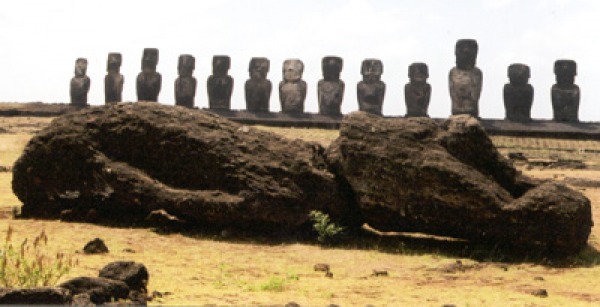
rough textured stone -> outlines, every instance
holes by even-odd
[[[318,85],[318,94],[319,114],[334,116],[341,116],[341,105],[343,100],[345,88],[345,83],[340,79],[340,75],[343,65],[343,58],[332,56],[322,58],[322,65],[323,79],[319,80]]]
[[[359,106],[359,110],[371,113],[377,115],[382,115],[382,109],[386,88],[385,82],[381,81],[381,76],[383,72],[383,65],[380,59],[366,59],[362,62],[361,73],[364,79],[357,84],[357,95]]]
[[[196,93],[197,81],[193,76],[193,72],[195,68],[195,58],[191,55],[180,55],[178,62],[178,71],[179,77],[176,79],[174,93],[175,91],[175,105],[182,106],[190,108],[194,108],[194,101]]]
[[[79,277],[67,281],[59,285],[59,287],[69,290],[73,296],[78,296],[82,294],[86,294],[89,295],[90,301],[96,304],[102,304],[120,299],[127,299],[129,295],[130,290],[125,282],[121,281],[97,277]]]
[[[477,42],[472,39],[461,39],[457,41],[455,49],[456,61],[456,66],[452,68],[449,74],[449,89],[452,102],[452,115],[469,114],[476,117],[479,116],[479,100],[481,92],[483,76],[481,70],[475,66],[477,57],[478,47]]]
[[[72,297],[71,293],[69,290],[61,288],[47,288],[25,289],[11,289],[5,288],[0,290],[0,304],[5,305],[24,305],[22,304],[31,305],[63,305],[71,303]]]
[[[77,58],[75,66],[75,76],[71,80],[70,85],[70,89],[71,105],[78,106],[87,106],[87,97],[90,87],[91,82],[90,79],[86,74],[88,62],[86,58]]]
[[[252,58],[249,65],[250,80],[249,78],[245,84],[245,88],[246,110],[253,112],[269,112],[269,104],[272,88],[272,82],[266,78],[270,68],[270,61],[266,58],[258,58]]]
[[[155,48],[145,48],[143,52],[142,63],[142,71],[137,75],[136,86],[137,96],[139,101],[158,101],[158,97],[162,86],[162,75],[155,70],[159,59],[159,50]]]
[[[506,159],[499,154],[476,119],[467,115],[453,117],[441,125],[428,118],[384,119],[362,112],[357,112],[347,116],[343,122],[339,137],[325,153],[334,173],[348,180],[365,221],[377,229],[387,231],[412,231],[508,245],[554,253],[573,253],[585,246],[592,226],[590,201],[580,193],[554,183],[540,184],[519,174]]]
[[[122,101],[122,94],[124,82],[124,76],[120,73],[120,69],[122,62],[122,55],[119,53],[109,53],[107,61],[107,74],[104,79],[105,85],[105,103],[116,103]]]
[[[23,203],[22,217],[58,218],[63,210],[72,209],[75,217],[85,220],[85,215],[90,208],[95,208],[100,222],[125,222],[129,224],[142,223],[151,211],[161,209],[194,225],[222,226],[259,230],[265,229],[281,231],[296,230],[300,227],[310,228],[308,213],[312,210],[319,210],[330,214],[333,220],[338,220],[352,210],[352,202],[346,198],[348,192],[344,182],[327,171],[324,163],[323,148],[318,144],[288,139],[231,122],[209,112],[140,102],[92,108],[58,118],[51,125],[33,138],[13,168],[13,190]],[[345,221],[344,225],[353,225],[352,221]]]
[[[227,74],[230,67],[230,56],[213,56],[212,69],[213,74],[207,79],[207,87],[209,102],[209,109],[220,109],[231,110],[231,98],[234,82],[233,78]]]
[[[103,240],[99,238],[95,238],[95,239],[89,242],[85,245],[83,249],[84,253],[89,254],[95,254],[108,253],[109,251],[108,247],[106,245]],[[62,217],[64,211],[60,213]]]
[[[511,64],[508,69],[508,76],[511,82],[504,85],[503,95],[506,114],[506,119],[511,121],[526,122],[531,121],[531,110],[533,101],[534,93],[533,87],[528,82],[530,75],[530,70],[529,66],[522,64]]]
[[[279,87],[279,94],[282,113],[291,113],[296,114],[304,112],[304,105],[307,89],[306,81],[302,80],[302,76],[304,69],[304,65],[302,61],[297,59],[289,59],[284,61],[282,72],[283,72],[283,81],[280,82]]]
[[[577,69],[576,62],[572,60],[556,60],[554,66],[554,71],[556,75],[556,84],[552,86],[551,93],[553,112],[553,118],[555,121],[568,122],[579,122],[578,113],[580,101],[580,88],[574,83],[574,79],[577,73]]]
[[[131,261],[116,261],[108,264],[100,270],[99,277],[122,281],[126,283],[130,290],[145,292],[149,279],[149,274],[146,267],[142,264]]]
[[[429,77],[428,66],[424,63],[414,63],[409,66],[408,75],[410,79],[410,82],[406,84],[404,89],[406,108],[406,117],[428,117],[428,109],[431,93],[431,85],[427,83],[427,78]]]

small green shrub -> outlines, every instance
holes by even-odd
[[[309,213],[310,218],[313,222],[313,229],[318,233],[317,240],[322,243],[330,242],[338,238],[345,230],[343,226],[337,225],[330,220],[329,215],[319,211],[314,210]]]
[[[62,276],[68,273],[73,265],[71,258],[62,253],[57,253],[52,257],[48,256],[46,252],[48,239],[46,233],[42,230],[40,234],[33,240],[33,244],[29,244],[26,238],[19,246],[15,248],[12,243],[13,228],[9,226],[7,232],[3,248],[0,252],[0,286],[8,288],[29,288],[54,286]]]
[[[272,276],[268,281],[260,285],[260,290],[265,291],[277,292],[281,292],[284,290],[287,279],[274,276]]]

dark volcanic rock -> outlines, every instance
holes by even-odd
[[[146,291],[146,287],[149,279],[149,275],[147,269],[143,264],[130,261],[118,261],[107,264],[99,273],[99,277],[122,281],[126,283],[131,290],[140,291]]]
[[[333,172],[348,180],[365,221],[376,229],[388,231],[413,231],[509,245],[527,248],[534,247],[544,252],[573,253],[585,246],[592,226],[590,201],[581,194],[558,184],[548,183],[542,185],[519,174],[509,162],[499,154],[477,120],[467,115],[453,117],[441,125],[427,118],[385,119],[362,112],[349,114],[343,121],[339,137],[326,152],[327,158]]]
[[[95,254],[108,253],[109,251],[108,247],[106,245],[103,240],[99,238],[95,238],[95,239],[87,243],[86,244],[83,249],[84,253],[89,254]],[[62,211],[61,214],[62,216]]]
[[[7,305],[20,305],[24,304],[31,305],[36,305],[40,304],[49,305],[63,305],[71,303],[72,296],[69,290],[61,288],[48,288],[26,289],[8,289],[0,289],[0,304]]]
[[[129,224],[142,223],[151,211],[161,209],[191,224],[236,227],[257,230],[295,230],[310,223],[308,213],[312,210],[319,210],[329,214],[334,220],[351,227],[361,221],[343,219],[348,212],[352,212],[352,199],[347,199],[344,184],[326,169],[323,155],[324,149],[318,144],[286,139],[272,134],[245,127],[207,112],[149,103],[138,103],[96,107],[60,117],[30,141],[23,154],[13,167],[13,190],[23,203],[22,217],[58,218],[61,211],[71,209],[75,212],[88,212],[91,207],[97,211],[97,220],[103,222],[123,221]]]
[[[116,300],[128,298],[130,290],[124,282],[116,280],[96,277],[78,277],[65,282],[59,285],[60,288],[68,289],[74,296],[89,295],[90,301],[95,304],[102,304]]]

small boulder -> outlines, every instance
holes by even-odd
[[[109,251],[108,247],[105,244],[103,240],[99,238],[95,238],[95,239],[87,243],[84,247],[83,251],[87,254],[95,254],[108,253]]]
[[[103,304],[114,300],[127,299],[129,296],[130,289],[125,282],[121,281],[98,277],[79,277],[67,281],[59,285],[60,288],[68,289],[75,296],[82,294],[86,294],[90,296],[90,301],[95,304]]]
[[[71,303],[72,297],[71,292],[67,289],[62,288],[46,288],[24,289],[0,289],[0,304],[5,305],[36,305],[40,304],[49,305],[63,305]]]
[[[149,274],[147,268],[143,264],[131,261],[118,261],[107,264],[99,273],[99,277],[122,281],[126,283],[131,290],[146,292],[146,288],[149,278]]]

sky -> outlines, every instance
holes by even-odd
[[[69,83],[74,74],[75,60],[80,57],[88,58],[88,75],[92,80],[87,102],[96,106],[104,103],[104,80],[108,52],[120,52],[124,56],[121,71],[125,78],[123,101],[136,101],[135,80],[141,69],[141,58],[144,47],[158,48],[161,56],[156,70],[162,74],[163,82],[159,99],[162,104],[174,105],[174,82],[177,77],[177,61],[180,54],[192,54],[196,59],[195,77],[198,81],[196,107],[208,107],[206,80],[211,73],[212,56],[225,54],[231,57],[230,75],[234,78],[232,109],[245,109],[244,84],[248,77],[248,63],[252,57],[268,57],[272,65],[268,77],[274,85],[270,103],[272,112],[281,110],[277,86],[282,79],[282,64],[285,59],[298,58],[306,64],[303,79],[309,84],[305,108],[306,112],[318,112],[317,81],[322,78],[321,58],[333,54],[345,59],[341,78],[347,85],[341,111],[345,113],[357,110],[356,83],[361,80],[360,67],[363,58],[380,58],[385,66],[382,78],[387,87],[383,109],[385,115],[403,115],[406,110],[403,91],[408,79],[408,66],[415,61],[428,63],[432,89],[429,116],[443,118],[450,115],[451,105],[448,89],[448,72],[455,65],[454,48],[457,39],[472,38],[479,42],[477,65],[483,72],[483,87],[480,102],[480,115],[484,118],[505,118],[502,91],[507,79],[507,67],[513,63],[524,63],[531,67],[531,83],[535,90],[532,118],[552,119],[550,89],[555,80],[553,65],[556,59],[574,59],[578,65],[577,83],[581,89],[580,119],[584,121],[600,121],[600,82],[600,0],[327,0],[197,0],[193,1],[55,0],[4,0],[0,16],[0,102],[69,102]]]

